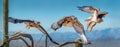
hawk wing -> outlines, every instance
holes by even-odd
[[[98,14],[98,18],[102,18],[103,17],[107,14],[109,13],[107,12],[101,12]]]
[[[22,23],[24,22],[20,19],[12,18],[13,17],[8,17],[8,22],[14,23],[14,24],[18,23]]]
[[[83,25],[79,22],[77,18],[75,19],[74,20],[73,27],[77,33],[82,34],[84,34],[84,29]]]
[[[94,14],[94,11],[97,11],[98,13],[99,9],[98,8],[91,6],[81,6],[83,7],[78,6],[79,10],[89,13]]]
[[[56,22],[51,25],[51,28],[56,31],[57,29],[61,28],[64,22],[66,17],[63,17],[63,18]]]
[[[51,25],[51,28],[55,30],[56,30],[62,27],[62,26],[71,27],[72,25],[72,20],[70,16],[64,16],[63,18],[56,22]]]

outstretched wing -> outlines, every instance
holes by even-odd
[[[99,9],[98,8],[91,6],[81,6],[83,7],[78,6],[79,10],[89,13],[94,14],[94,11],[97,11],[98,13]]]
[[[26,20],[13,18],[12,17],[8,17],[8,22],[14,23],[18,23],[29,22],[35,22],[31,20]]]
[[[98,18],[102,18],[103,17],[107,14],[109,13],[107,12],[101,12],[98,14]]]
[[[71,16],[64,16],[63,18],[56,22],[51,25],[51,28],[55,30],[56,30],[62,27],[62,26],[71,27],[72,25],[72,21]]]
[[[13,17],[8,17],[8,22],[15,23],[15,24],[18,23],[22,23],[24,22],[20,19],[12,18]]]
[[[56,22],[51,25],[51,28],[54,30],[56,30],[60,28],[60,26],[61,28],[64,22],[66,17],[63,17],[63,18]]]
[[[82,34],[84,34],[84,29],[83,25],[79,22],[77,18],[75,19],[74,20],[73,27],[77,33]]]

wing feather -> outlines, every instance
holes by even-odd
[[[103,17],[107,14],[109,13],[107,12],[101,12],[98,14],[98,18],[102,18]]]
[[[14,24],[18,23],[22,23],[24,22],[20,19],[12,18],[13,17],[8,17],[8,22],[14,23]]]
[[[83,7],[78,6],[79,10],[89,13],[94,14],[94,11],[97,11],[98,13],[99,9],[98,8],[91,6],[81,6]]]

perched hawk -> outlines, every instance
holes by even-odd
[[[98,12],[101,10],[97,8],[92,6],[84,6],[80,7],[79,5],[79,8],[78,6],[79,10],[92,14],[92,16],[91,16],[84,21],[87,21],[88,25],[87,26],[87,31],[88,29],[91,25],[90,32],[91,32],[93,28],[97,23],[100,23],[104,20],[102,18],[107,14],[109,13],[107,12]]]

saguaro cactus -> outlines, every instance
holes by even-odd
[[[8,35],[8,0],[3,0],[3,37],[2,35],[3,39],[2,37],[2,42],[4,42],[10,37],[6,36]],[[9,47],[9,43],[4,46],[5,47]]]

